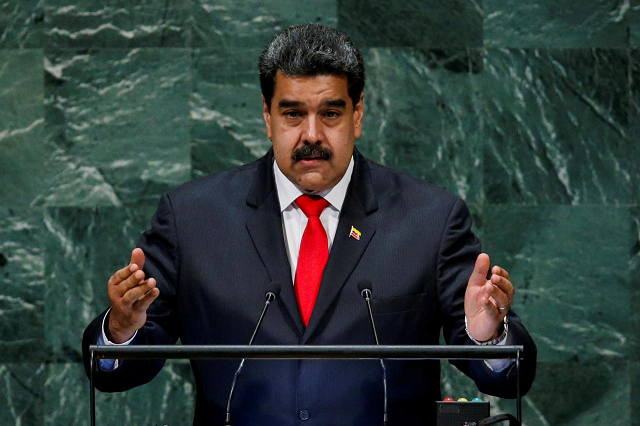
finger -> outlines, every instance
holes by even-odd
[[[145,295],[150,289],[154,288],[155,284],[148,281],[141,281],[141,283],[134,287],[130,289],[122,296],[122,300],[125,305],[131,306],[137,301]]]
[[[137,299],[138,301],[142,299],[150,290],[156,286],[156,282],[154,278],[149,278],[149,279],[141,281],[139,285],[138,286],[142,287],[146,287],[146,291]]]
[[[160,293],[159,289],[154,287],[150,290],[142,297],[135,303],[135,310],[146,311],[153,301],[158,297]]]
[[[510,303],[509,296],[498,287],[494,285],[488,280],[484,288],[485,294],[491,297],[495,301],[495,305],[496,309],[502,308],[509,307]]]
[[[133,265],[133,264],[138,265],[139,269],[143,269],[145,261],[145,256],[143,250],[139,248],[136,248],[132,251],[130,264]]]
[[[139,269],[136,265],[127,265],[127,266],[119,270],[111,276],[108,283],[115,286],[119,285],[123,281],[127,279],[131,274]]]
[[[496,275],[492,275],[490,280],[492,284],[493,284],[502,290],[508,296],[510,301],[513,301],[513,296],[515,292],[515,288],[511,282],[507,279],[502,276]]]
[[[130,275],[127,279],[121,282],[116,288],[116,294],[122,297],[131,289],[139,285],[143,281],[145,276],[144,271],[138,270]]]
[[[507,270],[497,265],[494,265],[492,269],[492,273],[495,274],[500,275],[506,278],[506,279],[510,279],[510,276]]]
[[[499,316],[500,312],[498,308],[494,302],[491,297],[485,295],[481,300],[483,307],[487,314],[491,316],[495,317]]]
[[[475,264],[474,269],[469,279],[468,284],[471,285],[481,286],[485,283],[488,271],[490,267],[490,260],[488,255],[482,252],[477,258]]]

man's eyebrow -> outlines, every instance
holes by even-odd
[[[330,99],[326,101],[323,103],[327,106],[340,107],[346,107],[347,104],[346,103],[343,99]]]
[[[283,99],[278,102],[278,107],[280,108],[295,107],[302,106],[304,102],[299,101]]]
[[[278,102],[278,107],[280,108],[299,107],[304,105],[304,102],[300,101],[285,99],[283,99]],[[347,105],[345,100],[341,99],[329,99],[323,102],[323,106],[334,107],[340,107],[344,108]]]

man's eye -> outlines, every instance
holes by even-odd
[[[285,113],[284,111],[284,116],[290,118],[296,118],[300,116],[300,113],[297,111],[286,111]]]
[[[335,111],[327,111],[325,114],[326,117],[331,118],[336,118],[340,116],[339,112]]]

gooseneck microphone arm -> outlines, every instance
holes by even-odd
[[[269,291],[266,292],[265,297],[265,303],[261,314],[248,344],[252,345],[259,328],[264,318],[266,312],[270,304],[276,299],[280,289],[280,285],[277,283],[271,283]],[[244,357],[240,363],[238,368],[235,373],[230,390],[228,401],[226,409],[225,426],[232,426],[231,417],[231,405],[233,396],[238,378],[240,375],[245,361]]]
[[[358,288],[367,305],[370,320],[376,344],[379,345],[379,341],[371,308],[371,295],[372,293],[371,288],[372,286],[370,281],[363,281],[359,283]],[[382,358],[380,360],[383,376],[384,405],[383,406],[384,413],[383,422],[384,426],[387,426],[388,422],[388,413],[387,409],[388,403],[387,382],[386,367]]]
[[[361,291],[361,294],[363,298],[364,298],[367,304],[370,321],[372,328],[376,344],[377,345],[379,345],[379,340],[378,338],[376,329],[372,312],[370,299],[371,297],[371,290],[367,288],[366,288]]]

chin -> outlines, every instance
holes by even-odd
[[[311,181],[307,180],[303,180],[298,184],[301,189],[308,191],[323,191],[332,187],[325,182]]]
[[[330,187],[318,185],[300,185],[300,188],[308,192],[318,192],[323,191],[330,188]]]
[[[313,191],[321,191],[331,188],[330,182],[326,179],[321,174],[311,173],[306,175],[300,176],[300,179],[298,181],[298,186],[304,190]]]

